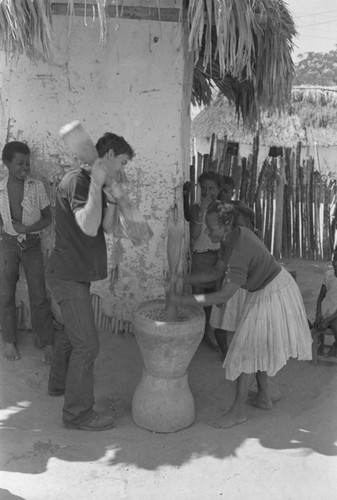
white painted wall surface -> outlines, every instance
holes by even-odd
[[[167,270],[166,243],[168,213],[176,198],[180,212],[180,224],[184,224],[182,210],[182,185],[189,172],[189,138],[190,134],[189,97],[192,70],[191,55],[186,55],[181,23],[108,19],[108,37],[104,47],[99,44],[99,23],[88,18],[86,28],[82,17],[72,17],[69,33],[69,17],[53,16],[55,36],[55,65],[43,63],[33,64],[23,56],[17,61],[1,59],[0,84],[0,143],[1,149],[7,140],[25,140],[32,149],[32,172],[44,180],[53,204],[55,195],[55,180],[61,177],[65,170],[76,163],[59,139],[58,132],[61,125],[79,118],[95,142],[106,130],[123,135],[136,151],[136,156],[126,169],[129,193],[151,225],[154,235],[148,245],[136,248],[123,236],[108,239],[109,275],[107,280],[93,284],[92,290],[102,298],[104,313],[129,320],[135,303],[164,295],[164,277]],[[50,250],[52,232],[46,229],[43,242],[46,253]],[[178,0],[171,0],[171,4],[180,4]]]

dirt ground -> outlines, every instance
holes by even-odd
[[[131,418],[131,398],[141,376],[142,361],[134,337],[130,335],[118,336],[100,333],[101,349],[95,372],[95,380],[97,408],[115,414],[116,429],[97,433],[64,429],[61,420],[63,398],[47,397],[48,368],[40,359],[40,353],[34,349],[31,332],[21,332],[19,348],[23,358],[15,363],[0,361],[1,392],[1,448],[0,499],[52,500],[209,500],[224,498],[228,500],[284,500],[299,499],[332,500],[337,498],[337,364],[320,362],[318,366],[292,359],[272,380],[283,397],[270,412],[249,406],[249,421],[227,430],[213,428],[206,423],[230,405],[234,394],[234,384],[225,382],[219,354],[210,350],[206,344],[201,344],[189,367],[189,383],[196,402],[196,421],[190,428],[171,434],[156,434],[137,427]],[[323,275],[329,264],[298,260],[290,260],[285,263],[290,270],[295,270],[309,318],[314,316],[316,300]]]

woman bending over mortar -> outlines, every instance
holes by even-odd
[[[295,281],[289,273],[276,262],[274,258],[258,237],[251,230],[237,225],[238,214],[233,205],[216,200],[208,209],[206,215],[207,233],[212,242],[221,244],[218,263],[214,268],[214,276],[189,275],[186,280],[192,285],[195,279],[209,281],[216,278],[217,273],[227,269],[221,290],[212,293],[189,296],[176,295],[172,297],[176,304],[188,305],[197,303],[203,307],[215,304],[225,304],[237,291],[240,287],[247,290],[247,296],[240,320],[223,365],[226,378],[233,381],[237,379],[236,396],[231,408],[217,420],[211,424],[215,427],[226,428],[245,422],[247,418],[245,405],[252,380],[252,373],[256,376],[258,391],[253,404],[263,409],[272,409],[273,403],[268,391],[268,376],[274,376],[286,363],[290,357],[306,360],[312,359],[311,345],[312,341],[301,293]]]

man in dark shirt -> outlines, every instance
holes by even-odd
[[[90,169],[81,168],[67,173],[60,182],[56,198],[55,231],[55,244],[47,266],[47,279],[52,295],[60,307],[65,327],[55,341],[53,358],[50,371],[48,390],[49,396],[60,396],[64,394],[63,421],[65,428],[99,431],[113,427],[113,417],[98,414],[93,410],[94,402],[94,383],[93,379],[94,361],[99,351],[99,344],[90,295],[90,282],[107,278],[107,256],[104,232],[109,233],[113,232],[117,219],[117,200],[121,194],[116,181],[117,175],[134,156],[134,152],[124,138],[107,132],[96,144],[99,158]]]

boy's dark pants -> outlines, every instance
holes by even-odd
[[[54,353],[50,369],[48,390],[50,394],[64,393],[63,422],[73,424],[81,424],[91,419],[93,415],[94,397],[94,361],[99,351],[99,344],[90,294],[90,283],[86,283],[63,280],[47,275],[47,281],[52,295],[60,307],[65,328],[57,332],[54,343]]]
[[[9,343],[15,343],[17,326],[15,295],[17,282],[19,277],[19,264],[22,263],[24,270],[28,287],[32,329],[37,338],[39,343],[39,347],[44,347],[53,343],[53,323],[50,305],[46,291],[44,266],[39,235],[27,235],[27,240],[20,243],[16,237],[3,233],[0,240],[0,320],[1,324],[3,341]]]

